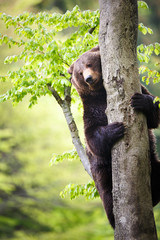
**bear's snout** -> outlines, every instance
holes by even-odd
[[[92,69],[88,68],[83,71],[83,76],[86,83],[91,84],[94,82],[94,76],[93,78],[94,73]]]
[[[93,83],[93,80],[92,75],[88,75],[85,77],[85,81],[89,84]]]

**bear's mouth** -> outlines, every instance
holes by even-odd
[[[93,79],[91,83],[88,83],[90,89],[95,91],[96,90],[97,90],[103,87],[103,82],[102,78],[100,79]]]

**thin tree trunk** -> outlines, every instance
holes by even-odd
[[[115,229],[115,240],[153,240],[157,239],[153,214],[150,187],[150,175],[149,152],[148,134],[145,117],[141,114],[136,114],[130,106],[130,100],[132,95],[136,92],[140,92],[140,87],[136,55],[137,31],[138,14],[137,13],[137,0],[99,0],[100,6],[100,46],[104,83],[107,93],[107,115],[110,123],[118,121],[125,123],[126,127],[125,137],[114,146],[112,153],[113,192],[114,210],[116,228]]]
[[[71,89],[70,87],[66,87],[65,90],[65,98],[62,105],[61,105],[66,121],[71,134],[72,142],[75,148],[82,163],[84,167],[84,168],[91,177],[92,177],[91,171],[90,168],[90,164],[84,148],[81,142],[76,124],[71,111]]]
[[[91,177],[92,178],[91,170],[90,168],[90,164],[84,148],[82,144],[79,136],[78,129],[72,114],[71,109],[71,87],[65,87],[64,96],[64,101],[55,90],[54,88],[49,85],[48,84],[48,88],[51,92],[53,96],[62,109],[64,115],[71,135],[72,141],[73,144],[83,165],[84,167],[84,168]]]

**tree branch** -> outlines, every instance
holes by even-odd
[[[72,138],[73,145],[74,145],[77,152],[84,167],[88,174],[92,177],[91,171],[90,168],[90,164],[88,158],[86,154],[83,146],[79,137],[78,129],[74,120],[71,110],[71,87],[65,87],[65,98],[62,107],[63,112]]]
[[[67,62],[67,60],[66,62],[60,54],[59,52],[58,55],[60,59],[61,59],[63,63],[67,65],[69,67],[70,66]]]
[[[48,84],[48,89],[49,89],[56,100],[58,104],[62,107],[63,101],[59,95],[55,90],[52,86],[51,88],[51,85]]]
[[[97,26],[96,26],[92,28],[90,28],[88,32],[89,32],[91,35]]]
[[[73,144],[83,165],[88,174],[92,177],[91,171],[90,168],[90,164],[88,158],[86,154],[83,146],[80,139],[77,126],[74,120],[71,110],[71,88],[70,86],[66,86],[64,89],[64,100],[62,100],[58,93],[55,90],[55,89],[48,84],[48,88],[52,93],[52,94],[62,109],[63,112],[71,135],[72,141]]]

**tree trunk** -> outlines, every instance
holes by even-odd
[[[107,116],[110,123],[118,121],[124,123],[126,127],[125,137],[114,146],[112,153],[113,192],[115,223],[115,240],[153,240],[157,239],[153,214],[152,207],[150,184],[150,174],[149,153],[148,132],[145,117],[141,114],[135,113],[130,105],[131,96],[136,92],[140,92],[141,90],[139,79],[136,54],[138,13],[137,12],[137,0],[99,0],[100,6],[100,33],[99,37],[104,83],[107,93]]]

